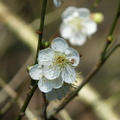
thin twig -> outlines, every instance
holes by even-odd
[[[35,65],[37,63],[38,51],[41,50],[42,46],[42,38],[44,25],[45,11],[46,13],[47,0],[43,0],[42,10],[41,14],[41,18],[39,31],[36,32],[39,34],[38,42],[37,53],[36,51]],[[21,120],[21,118],[25,115],[25,111],[34,93],[37,87],[37,85],[38,81],[33,82],[35,81],[33,80],[31,80],[31,83],[30,88],[27,94],[27,96],[23,105],[18,116],[17,116],[16,120]],[[47,120],[46,117],[47,119],[46,114],[44,116],[44,119]],[[46,113],[47,112],[43,112],[45,113]]]
[[[119,0],[118,6],[115,17],[111,26],[109,33],[107,37],[106,43],[102,52],[101,56],[101,60],[103,60],[107,50],[109,46],[113,39],[112,35],[115,28],[117,22],[120,15],[120,2]]]

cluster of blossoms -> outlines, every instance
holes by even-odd
[[[39,51],[38,56],[38,64],[33,65],[35,66],[30,67],[30,69],[29,73],[32,79],[35,80],[39,80],[38,82],[38,86],[41,91],[45,93],[48,100],[51,101],[56,99],[60,99],[59,100],[67,94],[69,90],[69,85],[70,87],[71,83],[75,81],[76,77],[75,67],[78,66],[78,65],[80,61],[79,53],[75,50],[72,48],[68,46],[67,42],[63,39],[58,37],[59,38],[55,38],[51,43],[51,48],[47,48],[43,50]]]
[[[91,14],[89,10],[90,9],[84,8],[69,7],[63,12],[62,16],[62,20],[63,22],[60,27],[60,33],[62,37],[69,40],[71,44],[75,45],[79,45],[79,46],[83,45],[86,41],[87,37],[91,36],[92,34],[96,32],[97,28],[97,24],[96,23],[91,16]]]
[[[29,73],[32,79],[34,80],[38,80],[38,86],[39,88],[42,92],[46,93],[46,98],[50,101],[57,99],[62,99],[69,91],[70,87],[74,81],[75,81],[76,77],[75,67],[79,65],[80,59],[78,52],[72,48],[70,48],[65,40],[61,38],[56,38],[52,41],[51,45],[51,48],[47,48],[43,50],[41,50],[38,54],[38,63],[31,67]],[[97,29],[97,25],[95,21],[95,13],[93,16],[88,9],[84,8],[69,7],[63,12],[62,17],[63,22],[60,27],[60,33],[62,37],[69,40],[71,44],[76,45],[83,45],[86,41],[87,37],[91,36],[94,32],[95,33]],[[66,0],[53,0],[54,6],[58,7],[62,4],[60,3],[65,1]],[[98,14],[97,17],[98,22],[100,22],[100,14]]]

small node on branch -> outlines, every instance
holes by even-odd
[[[25,112],[22,112],[21,111],[20,116],[24,117],[22,116],[25,116]]]
[[[111,35],[107,37],[107,40],[110,44],[111,42],[113,39],[113,38]]]
[[[84,55],[80,54],[78,55],[81,57]]]
[[[49,41],[44,40],[43,42],[42,40],[42,46],[44,49],[50,46],[50,45]]]
[[[40,31],[38,31],[35,33],[42,34],[42,32]]]
[[[33,86],[29,86],[29,91],[28,89],[27,95],[30,96],[30,91],[32,90]]]
[[[29,91],[30,90],[34,87],[30,85],[29,87]]]

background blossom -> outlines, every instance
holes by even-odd
[[[62,17],[63,22],[60,27],[60,33],[63,38],[68,39],[69,39],[70,43],[74,45],[83,45],[86,41],[87,37],[88,37],[94,33],[95,33],[97,29],[97,25],[95,21],[93,20],[92,20],[90,11],[86,8],[79,8],[73,7],[69,7],[63,12]]]

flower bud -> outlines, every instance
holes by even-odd
[[[91,14],[92,19],[97,23],[98,23],[98,24],[103,22],[104,18],[104,15],[101,13],[95,13]]]
[[[109,35],[107,39],[110,43],[113,39],[113,38],[110,34],[110,37]]]
[[[48,41],[44,40],[43,42],[42,40],[42,44],[43,48],[45,48],[49,47],[50,43]]]

